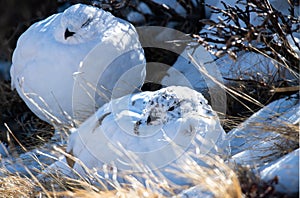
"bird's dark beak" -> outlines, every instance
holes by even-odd
[[[69,29],[67,28],[64,34],[65,41],[68,37],[74,36],[73,35],[76,33],[74,32],[69,31]]]

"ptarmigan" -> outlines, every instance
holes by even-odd
[[[138,87],[143,83],[145,76],[145,58],[135,28],[129,23],[121,19],[115,17],[110,13],[98,8],[81,4],[77,4],[68,8],[62,13],[55,14],[42,21],[35,23],[26,31],[22,34],[17,43],[13,56],[11,71],[11,76],[12,88],[16,88],[18,92],[27,105],[37,116],[46,121],[51,123],[55,121],[64,123],[68,122],[67,116],[73,116],[74,110],[72,98],[74,86],[74,91],[83,85],[83,83],[88,84],[91,79],[89,71],[92,71],[97,81],[91,83],[106,90],[106,96],[100,99],[93,95],[93,99],[97,98],[98,106],[102,105],[110,99],[110,95],[116,82],[123,74],[135,66],[139,66],[132,75],[137,81],[130,82],[132,87]],[[78,98],[74,99],[88,105],[90,101]],[[122,90],[122,96],[131,93],[132,89],[128,90]],[[84,76],[78,83],[80,74]],[[80,97],[79,93],[74,97]]]
[[[87,120],[74,132],[70,135],[67,151],[69,153],[77,158],[89,168],[96,168],[100,174],[104,172],[104,167],[111,166],[117,167],[119,171],[136,171],[140,172],[139,165],[154,170],[158,169],[169,179],[174,182],[182,183],[182,180],[177,180],[175,176],[165,171],[168,168],[175,168],[177,163],[185,163],[188,158],[185,154],[187,152],[206,154],[210,152],[214,153],[219,152],[223,154],[228,152],[228,145],[225,137],[225,133],[221,126],[217,115],[208,104],[206,99],[199,93],[187,87],[175,86],[171,86],[154,92],[143,92],[125,96],[118,99],[115,99],[101,107],[94,115]],[[82,168],[81,163],[75,162],[68,158],[68,164],[81,174],[85,174],[85,169]]]

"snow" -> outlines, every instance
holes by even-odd
[[[51,164],[45,169],[36,176],[40,179],[46,179],[47,174],[53,174],[54,172],[63,174],[65,177],[72,178],[76,178],[76,173],[72,170],[68,164],[65,156],[63,154],[56,159],[54,163]]]
[[[135,156],[137,161],[152,170],[158,169],[163,170],[169,168],[175,168],[174,163],[183,163],[187,158],[184,153],[188,151],[204,154],[209,153],[217,153],[221,155],[228,155],[228,143],[225,139],[225,133],[221,126],[216,114],[207,103],[206,99],[199,93],[186,87],[175,86],[171,86],[155,92],[144,92],[126,96],[112,101],[106,104],[97,111],[95,115],[91,117],[80,126],[76,132],[72,133],[69,140],[67,151],[79,159],[89,168],[96,168],[103,173],[102,167],[106,164],[116,166],[120,171],[125,170],[138,171],[139,169],[134,162]],[[168,172],[162,171],[164,175],[173,181],[180,183],[184,182]],[[85,173],[80,164],[76,163],[73,168],[81,174]]]
[[[42,147],[37,149],[34,149],[25,153],[20,154],[20,155],[15,152],[8,152],[7,155],[3,155],[1,159],[0,167],[3,168],[13,174],[14,173],[27,176],[30,176],[29,171],[34,175],[39,175],[44,168],[54,163],[59,159],[60,153],[53,151],[52,146],[54,145],[46,144]],[[6,149],[4,146],[2,149]]]
[[[152,14],[152,12],[150,8],[149,9],[148,5],[143,2],[140,2],[138,6],[138,10],[144,14]]]
[[[72,92],[74,84],[82,83],[82,80],[74,80],[74,73],[84,70],[94,70],[98,74],[97,78],[101,78],[97,83],[111,91],[115,83],[114,78],[118,78],[130,68],[136,65],[145,63],[144,55],[138,40],[138,36],[133,26],[125,21],[115,17],[109,13],[95,7],[78,4],[68,8],[62,13],[55,14],[42,21],[35,23],[25,32],[20,37],[13,55],[11,71],[12,87],[16,88],[21,97],[35,114],[42,119],[50,123],[54,121],[68,123],[69,116],[73,116]],[[145,66],[140,66],[144,68],[136,75],[143,81],[145,77]],[[95,68],[89,68],[88,62],[95,62],[99,60],[94,64]],[[119,56],[124,59],[112,63],[107,61],[113,61]],[[129,63],[125,53],[129,53],[131,57]],[[82,79],[84,78],[90,80],[89,76],[82,75]],[[122,64],[118,70],[114,69],[119,65],[121,61]],[[98,105],[101,106],[105,102],[100,100]],[[104,48],[107,53],[98,50]],[[81,101],[88,103],[88,101]]]
[[[208,7],[206,5],[205,10],[205,15],[207,19],[211,17],[212,13],[212,10]],[[211,1],[206,1],[205,3],[211,6],[217,6],[219,4],[219,0],[209,0]]]
[[[299,149],[296,149],[296,150],[280,158],[265,168],[260,172],[261,178],[266,182],[270,181],[276,177],[278,177],[278,184],[274,185],[276,193],[277,192],[279,192],[284,193],[290,195],[299,193]]]
[[[270,84],[283,79],[294,79],[297,74],[284,68],[280,69],[275,61],[261,54],[252,52],[241,52],[237,54],[237,60],[235,61],[231,59],[228,55],[226,55],[218,59],[211,55],[210,60],[214,61],[215,65],[210,63],[206,57],[208,53],[204,50],[202,46],[197,47],[188,45],[183,51],[178,59],[168,71],[166,76],[162,79],[161,83],[164,84],[176,83],[175,76],[183,75],[194,89],[203,93],[207,91],[212,86],[205,79],[205,75],[199,71],[197,67],[188,55],[189,53],[195,59],[197,63],[205,65],[205,68],[213,68],[209,74],[220,82],[226,84],[232,82],[229,80],[253,80],[262,83]],[[288,9],[289,5],[287,1],[282,1],[274,0],[269,2],[276,8],[285,14],[289,13]],[[261,23],[261,18],[254,13],[251,14],[251,24],[257,24]],[[224,20],[224,18],[221,14],[213,13],[209,19],[217,21],[220,19]],[[297,52],[300,51],[295,44],[290,35],[287,36],[293,49]],[[215,6],[223,9],[224,7],[220,0],[219,2],[210,2]],[[229,0],[225,3],[231,6],[236,6],[236,0]],[[200,31],[200,35],[206,33],[210,26],[206,26]],[[294,34],[296,41],[300,39],[299,34]],[[223,44],[219,44],[213,43],[213,45],[218,45],[223,46]],[[243,5],[238,4],[242,9]],[[214,36],[210,35],[208,36],[212,37]],[[204,58],[207,61],[203,61]]]
[[[183,16],[187,15],[186,14],[186,13],[185,9],[181,6],[179,2],[172,0],[153,0],[154,2],[162,5],[166,5],[166,6],[171,8],[173,9],[179,14]]]
[[[290,3],[286,0],[269,0],[269,1],[273,8],[281,12],[285,15],[286,15],[286,16],[291,14],[290,10],[291,8]],[[295,6],[294,9],[294,13],[295,17],[299,17],[299,5],[293,5]]]
[[[0,158],[7,157],[9,153],[9,149],[6,147],[5,143],[1,142],[0,143]]]
[[[278,66],[271,60],[263,55],[252,52],[240,52],[236,61],[231,60],[227,54],[221,58],[214,61],[214,64],[204,64],[206,68],[214,68],[209,74],[220,82],[226,84],[234,80],[253,80],[262,83],[270,84],[278,80],[285,79],[293,79],[294,74],[286,70],[278,72]],[[161,83],[164,84],[176,83],[175,75],[182,75],[191,85],[195,90],[203,92],[204,91],[211,87],[206,79],[205,81],[205,74],[198,70],[197,66],[194,64],[190,58],[185,58],[188,54],[192,54],[192,49],[186,48],[171,68],[167,71],[167,75],[163,78]],[[201,58],[196,59],[200,64],[204,62],[202,57],[206,52],[199,47],[193,55],[198,54]],[[213,62],[214,57],[211,55],[211,59]]]
[[[270,3],[275,9],[280,11],[284,13],[282,14],[288,15],[291,13],[289,12],[290,6],[287,0],[269,0]],[[207,4],[220,8],[224,8],[224,7],[220,0],[211,0],[206,2]],[[219,17],[223,17],[217,14],[211,13],[211,9],[210,8],[206,8],[206,18],[216,19]],[[229,5],[233,7],[237,5],[237,1],[239,0],[226,0],[222,1]],[[299,6],[295,6],[294,13],[295,11],[295,16],[299,16]],[[257,18],[257,17],[254,13],[252,16],[253,22],[255,22]],[[243,7],[241,8],[245,7],[239,4],[238,4],[240,8]],[[242,2],[246,2],[244,1],[239,1]]]
[[[137,10],[140,12],[132,11],[130,12],[127,17],[127,20],[133,23],[140,24],[146,20],[142,14],[151,15],[153,14],[151,10],[148,6],[148,5],[143,2],[138,2]],[[185,8],[177,1],[171,0],[154,0],[154,2],[165,6],[166,8],[170,8],[174,9],[176,13],[184,17],[187,15]],[[211,10],[209,7],[205,6],[205,17],[210,19],[211,13],[212,15]],[[210,5],[215,6],[219,3],[219,0],[212,0],[208,2],[205,2]],[[195,7],[198,3],[199,5],[199,1],[195,0],[192,0],[191,2]],[[172,27],[172,25],[170,21],[168,24],[168,27]]]
[[[275,128],[285,126],[288,124],[296,125],[300,120],[300,114],[299,95],[293,95],[293,96],[275,101],[265,107],[253,115],[239,126],[231,131],[227,134],[230,141],[232,158],[236,163],[260,167],[276,159],[282,155],[281,148],[275,145],[289,146],[289,141],[283,137],[278,133],[274,132]],[[270,126],[270,129],[264,129],[264,126]]]
[[[186,10],[182,7],[178,1],[170,0],[155,0],[153,1],[160,4],[164,4],[169,7],[173,9],[179,14],[183,16],[187,15],[186,14]],[[143,13],[150,14],[152,13],[148,7],[142,1],[139,5],[139,10],[143,12]],[[211,15],[211,9],[207,7],[205,7],[205,14],[206,18],[209,18]],[[215,6],[216,6],[218,2],[219,4],[219,0],[211,0],[207,2],[206,3],[210,5]],[[195,5],[199,3],[200,2],[196,0],[192,0],[191,3]]]
[[[127,20],[131,22],[131,23],[138,24],[144,24],[145,22],[145,17],[140,13],[135,11],[131,11],[127,16]]]
[[[291,14],[290,10],[292,9],[288,1],[286,0],[270,0],[270,5],[276,10],[280,11],[285,17],[287,17]],[[216,13],[212,13],[210,17],[210,20],[212,20],[216,22],[220,21],[224,21],[227,24],[229,24],[233,26],[237,26],[236,25],[232,20],[230,21],[226,20],[226,19],[222,14]],[[241,10],[245,10],[245,6],[247,2],[243,0],[242,1],[234,0],[227,0],[223,2],[232,7],[238,6]],[[250,22],[252,25],[257,26],[263,23],[263,18],[256,13],[255,12],[251,12],[250,17]],[[203,34],[208,33],[211,38],[220,40],[218,38],[209,34],[210,25],[206,25],[200,32],[200,34]],[[299,18],[299,13],[300,9],[299,5],[294,7],[294,14],[295,18]],[[224,5],[221,2],[223,1],[218,1],[215,5],[217,8],[224,9]],[[241,27],[247,27],[245,23],[239,19],[239,23]],[[213,43],[213,45],[215,45],[221,47],[224,45],[222,44]],[[294,36],[299,39],[299,34]],[[294,45],[292,41],[290,45]]]
[[[177,196],[175,197],[184,198],[200,198],[198,197],[205,198],[213,198],[215,197],[213,193],[208,191],[201,186],[202,185],[198,185],[193,187],[192,187],[186,190],[185,190],[182,192]]]
[[[298,47],[299,46],[300,40],[300,33],[296,32],[294,33],[292,34],[294,35],[288,35],[287,37],[288,41],[291,46],[292,49],[296,52],[295,55],[296,57],[300,58],[300,48]],[[298,45],[297,47],[297,43]]]
[[[275,9],[281,12],[285,15],[287,16],[290,15],[290,11],[289,10],[291,6],[287,0],[270,0],[270,5]],[[238,6],[241,10],[245,10],[247,3],[245,0],[240,1],[238,0],[225,0],[227,1],[223,1],[223,2],[232,7]],[[263,22],[262,19],[257,13],[253,12],[252,12],[250,16],[250,23],[254,25],[258,25],[262,23]],[[220,20],[227,21],[225,20],[226,18],[225,17],[218,13],[213,13],[212,15],[211,13],[210,19],[214,21],[218,21]],[[222,1],[218,1],[215,5],[217,8],[224,9],[224,4],[223,6]],[[295,6],[295,16],[298,17],[299,15],[299,6]],[[241,25],[246,27],[246,24],[243,24],[242,21],[238,21],[242,24]],[[234,22],[230,21],[229,24],[235,25]]]

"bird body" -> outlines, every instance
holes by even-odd
[[[13,57],[11,69],[11,76],[12,88],[16,88],[19,94],[29,107],[37,116],[46,121],[52,123],[56,121],[64,123],[68,122],[68,116],[72,117],[73,113],[72,100],[75,81],[74,74],[80,70],[80,66],[85,62],[87,57],[91,51],[104,43],[109,43],[115,51],[120,54],[127,52],[129,46],[133,44],[132,53],[136,55],[132,59],[128,58],[121,63],[128,66],[125,67],[121,65],[118,70],[109,70],[100,77],[104,80],[108,78],[111,79],[115,75],[119,76],[130,68],[138,64],[145,65],[145,58],[134,27],[129,23],[121,19],[115,17],[108,12],[98,8],[81,4],[77,4],[67,9],[62,13],[55,14],[42,21],[35,23],[26,31],[20,36]],[[105,51],[97,51],[98,55],[96,60],[86,60],[98,63],[94,71],[108,67],[100,62],[107,57],[114,59],[115,54],[110,54]],[[142,71],[136,74],[142,82],[145,77],[145,69],[143,65]],[[110,84],[102,84],[111,88],[117,82],[110,80],[106,80],[105,83],[109,82]],[[122,39],[125,35],[127,39]],[[90,66],[85,64],[85,68]],[[101,81],[97,83],[102,85]]]
[[[139,166],[149,168],[154,170],[159,169],[169,177],[175,179],[174,175],[170,176],[163,168],[178,167],[173,165],[180,162],[184,162],[189,158],[184,154],[187,152],[206,154],[210,152],[216,153],[216,147],[224,151],[227,149],[227,143],[225,139],[225,133],[221,126],[217,115],[207,103],[206,99],[199,93],[187,87],[172,86],[153,92],[145,92],[128,95],[110,102],[101,107],[95,114],[88,119],[74,132],[70,135],[67,152],[77,158],[89,168],[96,168],[100,173],[104,173],[103,166],[116,166],[118,170],[142,171]],[[68,164],[77,171],[82,174],[86,173],[80,163],[71,163]]]

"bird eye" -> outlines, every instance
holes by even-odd
[[[82,28],[88,25],[92,20],[92,18],[88,18],[88,20],[84,23],[82,24],[81,28]]]
[[[173,106],[169,108],[168,111],[172,111],[176,108]]]
[[[76,33],[74,32],[69,31],[69,29],[67,28],[64,34],[65,41],[68,37],[74,36],[73,35]]]
[[[149,115],[146,122],[147,124],[148,125],[152,120],[150,115]]]

